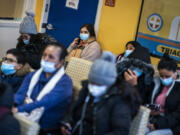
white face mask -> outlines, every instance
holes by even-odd
[[[41,68],[42,68],[44,72],[49,73],[53,73],[55,70],[56,72],[55,63],[46,61],[45,62],[42,58],[41,63]]]
[[[107,86],[101,86],[90,84],[88,84],[88,88],[91,95],[95,97],[99,97],[106,93],[107,90]]]

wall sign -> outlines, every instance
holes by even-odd
[[[161,28],[163,24],[163,22],[162,17],[158,14],[152,14],[148,17],[147,21],[147,25],[150,31],[155,32],[159,31]]]
[[[115,7],[115,0],[106,0],[105,3],[106,6]]]
[[[71,9],[76,9],[77,10],[78,9],[79,1],[80,0],[66,0],[66,7],[73,8]]]
[[[180,5],[177,5],[178,2],[179,4],[179,0],[163,1],[165,0],[144,0],[144,3],[141,15],[137,38],[136,40],[143,46],[144,46],[149,49],[150,53],[155,56],[159,57],[163,56],[164,53],[168,53],[172,58],[179,62],[180,62],[180,26]]]

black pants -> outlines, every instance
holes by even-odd
[[[62,135],[60,129],[61,128],[57,128],[53,129],[40,129],[39,135]]]

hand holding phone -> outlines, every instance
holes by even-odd
[[[73,48],[80,44],[80,38],[78,37],[79,38],[75,38],[73,42],[72,41],[71,45]]]
[[[124,73],[124,77],[126,81],[127,82],[132,85],[134,86],[137,85],[137,78],[136,73],[135,73],[129,69],[125,72]]]

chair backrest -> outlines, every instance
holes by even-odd
[[[21,128],[21,135],[38,135],[39,134],[40,126],[36,123],[32,121],[31,121],[24,116],[16,114],[14,114],[15,118],[19,121]]]
[[[143,135],[145,134],[147,125],[149,118],[150,113],[150,109],[147,108],[143,106],[140,106],[140,108],[137,115],[134,119],[131,124],[129,135]]]
[[[159,74],[157,67],[157,65],[152,65],[154,69],[154,76],[158,76]]]
[[[91,67],[92,66],[92,62],[90,61],[85,60],[83,59],[72,57],[69,62],[66,69],[66,73],[70,76],[73,82],[73,86],[75,90],[75,95],[77,95],[77,94],[82,87],[81,85],[81,81],[84,80],[88,79],[88,75]]]

